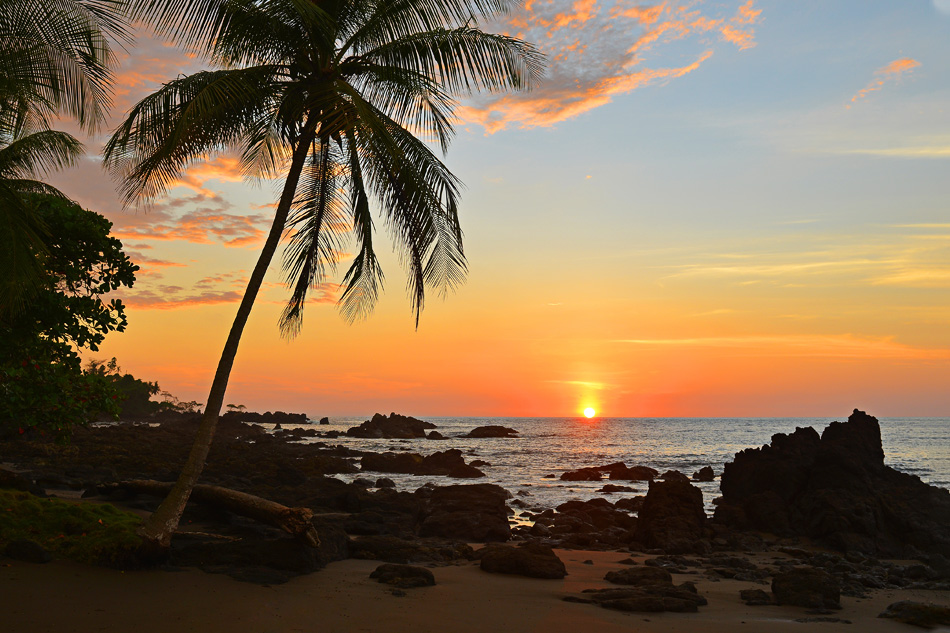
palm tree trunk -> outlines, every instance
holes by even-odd
[[[203,415],[198,428],[192,449],[175,485],[156,511],[146,521],[140,532],[145,541],[145,554],[159,554],[167,549],[192,491],[204,467],[215,432],[231,371],[243,331],[267,270],[281,238],[301,173],[314,138],[318,121],[317,117],[311,117],[304,127],[293,154],[290,167],[270,231],[250,278],[219,361]]]

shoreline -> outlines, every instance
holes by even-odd
[[[208,633],[261,633],[301,631],[401,633],[405,631],[475,633],[494,630],[555,633],[647,631],[731,633],[737,628],[746,631],[802,631],[802,618],[837,618],[852,622],[815,621],[826,631],[896,632],[913,630],[905,624],[876,617],[888,604],[904,599],[948,604],[947,592],[904,589],[876,590],[866,599],[842,597],[842,609],[825,616],[809,615],[805,608],[786,606],[747,606],[739,600],[739,589],[765,587],[754,583],[725,579],[714,581],[699,575],[675,574],[675,581],[692,580],[710,603],[697,613],[625,613],[564,601],[562,597],[590,588],[610,586],[602,578],[607,571],[618,569],[623,553],[577,550],[555,550],[569,570],[564,580],[543,580],[483,572],[474,563],[431,567],[438,583],[433,587],[409,589],[403,597],[392,595],[391,588],[368,578],[378,561],[348,559],[329,564],[325,569],[273,586],[243,583],[222,575],[195,571],[119,571],[59,561],[40,566],[6,560],[0,568],[0,595],[4,595],[4,629],[34,633],[96,632],[111,633],[165,633],[170,629]],[[644,556],[633,556],[641,564]]]

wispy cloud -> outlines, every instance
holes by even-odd
[[[263,214],[239,215],[206,208],[192,211],[178,217],[163,216],[160,221],[149,223],[143,222],[116,228],[112,234],[121,239],[177,240],[204,244],[219,242],[232,246],[256,245],[264,238],[264,232],[261,227],[269,224],[269,218]],[[188,199],[177,199],[171,204],[187,204]]]
[[[459,110],[463,122],[478,123],[490,134],[510,126],[529,127],[550,126],[611,102],[613,97],[650,85],[659,85],[693,72],[712,56],[714,48],[723,40],[745,50],[754,46],[754,26],[760,19],[760,11],[754,8],[754,0],[731,4],[732,9],[723,11],[720,4],[713,8],[700,1],[666,0],[653,4],[631,4],[623,1],[597,2],[590,0],[531,0],[498,28],[536,43],[548,55],[550,66],[542,87],[532,92],[473,100]]]
[[[729,349],[747,356],[796,356],[853,359],[936,360],[950,360],[950,349],[914,347],[897,342],[891,337],[865,337],[848,334],[836,335],[780,335],[680,338],[624,339],[615,342],[646,347],[676,347]]]
[[[856,103],[865,98],[868,94],[882,89],[885,84],[899,80],[903,75],[912,71],[921,65],[919,62],[911,58],[900,58],[880,68],[875,71],[875,77],[866,87],[862,89],[851,98],[851,103]]]

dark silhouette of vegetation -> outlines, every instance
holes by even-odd
[[[42,275],[39,287],[24,308],[0,322],[0,428],[21,433],[33,430],[52,433],[62,438],[68,437],[71,426],[86,424],[101,414],[117,415],[119,394],[112,379],[101,372],[83,370],[77,349],[96,351],[108,332],[124,330],[127,323],[124,306],[119,299],[106,300],[105,295],[123,286],[131,287],[138,269],[123,252],[121,242],[109,236],[112,223],[102,216],[61,198],[50,196],[34,196],[27,199],[33,214],[42,221],[48,232],[44,242],[45,254],[40,258]]]

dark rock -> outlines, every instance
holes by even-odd
[[[321,569],[329,562],[347,557],[346,535],[338,525],[335,529],[329,524],[317,525],[321,543],[319,548],[311,547],[296,539],[283,537],[269,538],[248,538],[236,541],[220,542],[189,542],[189,536],[180,534],[173,539],[170,560],[173,565],[184,567],[197,567],[209,573],[224,573],[240,581],[264,584],[280,584],[294,577]]]
[[[436,428],[434,424],[410,417],[392,413],[388,417],[377,413],[372,419],[363,423],[359,426],[348,429],[346,433],[349,437],[372,438],[399,438],[408,439],[425,437],[426,430]]]
[[[510,495],[505,489],[493,484],[472,484],[440,487],[427,491],[420,489],[416,494],[428,495],[425,505],[423,521],[419,529],[420,536],[435,536],[474,542],[507,541],[510,535],[506,502]]]
[[[369,488],[374,487],[375,483],[374,481],[366,478],[356,478],[353,482],[353,484],[364,488]]]
[[[278,411],[261,413],[253,412],[242,412],[230,411],[221,416],[221,421],[232,422],[239,422],[249,424],[296,424],[294,425],[308,424],[309,420],[306,414],[302,413],[289,413]]]
[[[10,558],[20,561],[39,564],[51,562],[52,558],[49,552],[42,547],[39,543],[29,539],[19,539],[8,542],[3,552]]]
[[[636,492],[637,490],[631,487],[627,486],[610,484],[606,484],[599,489],[598,492],[604,493],[631,492]]]
[[[797,567],[784,572],[776,573],[773,579],[771,588],[777,604],[798,606],[821,609],[840,609],[840,587],[835,577],[823,570],[809,567]]]
[[[476,557],[481,559],[480,567],[483,571],[495,573],[513,574],[536,578],[553,579],[561,579],[567,574],[565,565],[556,555],[550,547],[531,542],[527,542],[520,547],[515,547],[504,545],[490,545],[482,550],[476,552]]]
[[[798,428],[793,434],[774,434],[770,445],[737,453],[733,461],[726,465],[721,478],[722,499],[715,512],[716,522],[734,529],[767,531],[783,536],[804,536],[839,550],[887,557],[950,556],[950,491],[924,484],[918,477],[902,473],[884,465],[879,424],[875,418],[856,409],[847,422],[830,424],[820,435],[812,428]]]
[[[600,481],[606,473],[611,480],[644,481],[652,480],[658,473],[655,469],[639,466],[629,468],[620,461],[602,466],[588,467],[566,472],[561,475],[561,480],[570,481]]]
[[[573,471],[564,472],[559,478],[563,481],[600,481],[603,477],[602,473],[599,470],[591,468],[584,468]]]
[[[668,584],[672,585],[672,577],[669,571],[660,567],[636,566],[608,572],[605,576],[605,580],[614,584],[630,585],[639,586],[645,585]]]
[[[324,417],[320,418],[319,423],[321,425],[329,425],[330,423],[329,418],[327,417]]]
[[[705,466],[698,471],[692,474],[693,481],[708,482],[714,481],[715,477],[715,473],[711,466]]]
[[[437,431],[429,431],[429,432],[426,436],[427,439],[432,440],[443,440],[447,438]]]
[[[669,470],[658,476],[659,478],[665,481],[681,481],[689,482],[689,478],[684,474],[679,471],[675,470]]]
[[[383,564],[378,567],[370,574],[370,578],[376,579],[380,582],[403,589],[436,585],[433,573],[428,569],[415,566],[400,564]]]
[[[470,466],[478,468],[485,467],[491,467],[491,463],[481,459],[477,459],[470,462]],[[521,492],[518,493],[521,494]],[[526,491],[521,491],[524,492]]]
[[[384,477],[382,478],[378,478],[375,483],[375,488],[395,488],[396,486],[393,480],[389,478]]]
[[[477,427],[464,436],[468,438],[507,438],[518,437],[518,431],[512,428],[496,425],[490,425],[486,426],[481,426]]]
[[[641,510],[646,497],[641,495],[630,498],[624,498],[619,500],[614,504],[616,508],[630,512],[638,512]]]
[[[888,606],[878,617],[892,619],[909,624],[930,629],[945,625],[950,625],[950,607],[932,604],[909,601],[899,601]]]
[[[688,582],[676,587],[669,581],[660,582],[633,587],[585,590],[582,597],[569,597],[572,601],[583,602],[592,602],[608,609],[636,612],[696,612],[699,606],[707,605],[707,600],[696,592],[695,586]]]
[[[362,536],[349,542],[351,558],[383,561],[400,564],[419,563],[441,563],[472,558],[472,548],[466,544],[448,542],[437,539],[417,539],[409,540],[387,535],[378,535],[374,536]]]
[[[740,598],[746,605],[753,606],[763,606],[773,604],[771,596],[766,592],[760,589],[745,589],[740,591]]]
[[[389,452],[378,454],[367,454],[362,457],[361,464],[362,470],[367,471],[414,474],[419,475],[441,475],[459,478],[472,478],[483,477],[484,473],[472,466],[466,464],[459,449],[450,449],[446,451],[437,452],[425,457],[415,453],[395,453]]]
[[[706,548],[703,541],[707,536],[706,521],[701,491],[685,480],[652,481],[640,512],[634,539],[649,548],[659,548],[670,554],[703,553]]]
[[[650,481],[659,474],[657,470],[644,466],[636,466],[628,468],[615,469],[610,472],[610,480],[641,481]]]

